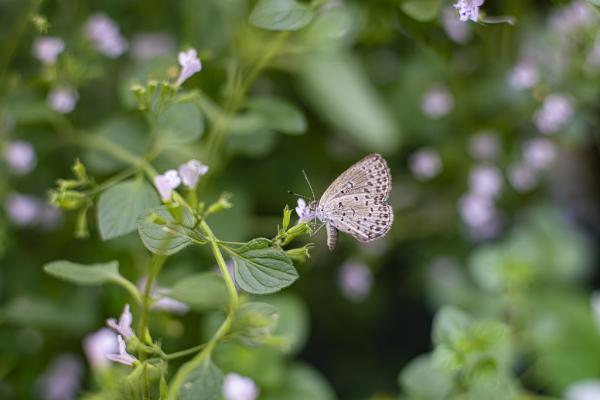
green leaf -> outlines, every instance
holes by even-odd
[[[179,392],[179,400],[216,400],[221,398],[223,379],[223,374],[221,370],[209,360],[206,360],[189,374],[182,385]]]
[[[186,277],[175,284],[169,293],[169,297],[176,299],[187,304],[193,309],[199,311],[204,311],[210,309],[221,308],[226,306],[228,301],[226,288],[222,278],[211,272],[194,274]]]
[[[314,11],[307,5],[298,2],[294,0],[259,0],[249,16],[249,22],[255,26],[263,29],[280,31],[293,30],[297,30],[301,29],[310,23],[315,15]]]
[[[235,266],[235,279],[240,288],[249,293],[256,294],[263,294],[276,292],[290,285],[298,278],[298,274],[291,261],[287,256],[284,251],[279,248],[267,247],[265,245],[271,242],[267,239],[255,239],[244,246],[236,250],[233,255],[233,259]]]
[[[183,224],[179,224],[173,217],[165,205],[149,210],[138,218],[138,232],[142,241],[147,249],[156,254],[161,255],[171,255],[179,251],[192,243],[189,235],[193,233],[192,229],[195,223],[193,215],[186,208],[180,208],[183,216]],[[160,219],[162,223],[158,223],[156,219]]]
[[[196,105],[190,102],[176,103],[170,106],[158,116],[157,127],[160,141],[163,146],[173,146],[191,142],[201,137],[204,130],[204,122],[202,114]]]
[[[235,333],[246,345],[259,345],[264,344],[266,338],[270,337],[278,317],[278,312],[276,308],[270,304],[258,302],[251,302],[243,304],[237,311],[231,331]]]
[[[146,181],[139,179],[120,183],[110,188],[102,193],[98,201],[97,212],[97,218],[100,235],[103,240],[107,240],[130,233],[136,229],[138,219],[147,209],[158,206],[160,202],[153,187],[149,185]]]
[[[293,353],[299,352],[303,347],[309,334],[309,314],[307,307],[302,298],[291,293],[287,292],[270,296],[262,297],[261,300],[272,305],[277,309],[278,315],[277,323],[272,333],[275,335],[285,338],[288,344],[288,352]]]
[[[471,317],[462,311],[452,306],[443,306],[436,314],[434,318],[432,332],[432,336],[434,344],[453,343],[462,335],[464,335],[471,325],[472,321]]]
[[[257,114],[264,123],[267,128],[280,132],[293,135],[303,134],[307,128],[307,123],[304,114],[293,104],[282,98],[268,97],[259,97],[251,100],[248,105],[251,111]]]
[[[449,375],[443,373],[434,368],[430,354],[420,356],[409,362],[404,368],[399,376],[399,382],[405,392],[411,396],[411,398],[416,398],[426,400],[435,400],[447,398],[452,388],[452,380]]]
[[[118,261],[113,261],[106,263],[87,265],[79,264],[64,260],[60,260],[49,263],[44,266],[44,271],[49,274],[59,279],[82,285],[98,285],[119,280],[121,277],[118,270]]]
[[[439,11],[441,4],[441,0],[406,0],[401,4],[401,8],[404,13],[416,20],[421,22],[430,21],[434,19],[437,15]]]
[[[288,368],[284,383],[275,391],[270,392],[261,397],[262,400],[277,400],[281,399],[290,400],[334,400],[336,397],[334,392],[325,378],[319,372],[309,365],[301,363],[295,363]]]

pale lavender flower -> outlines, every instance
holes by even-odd
[[[45,400],[76,400],[78,392],[81,386],[81,379],[83,376],[83,366],[79,358],[71,354],[63,354],[54,359],[47,371],[43,376],[41,382],[41,398]]]
[[[541,132],[547,134],[555,133],[568,123],[574,113],[572,99],[567,96],[559,94],[553,94],[547,96],[544,100],[542,107],[536,113],[534,119],[537,129]]]
[[[126,304],[120,317],[118,321],[113,318],[108,319],[106,322],[108,326],[127,339],[134,336],[133,330],[131,326],[133,319],[130,308],[129,304]]]
[[[167,171],[161,175],[157,175],[154,179],[154,184],[160,195],[163,201],[169,201],[171,198],[174,189],[178,187],[181,183],[181,179],[179,176],[177,171],[173,169]]]
[[[483,4],[484,0],[459,0],[453,5],[458,11],[461,21],[466,21],[470,20],[476,22],[478,21],[479,13],[479,7]]]
[[[591,296],[590,301],[594,319],[599,330],[600,330],[600,291],[594,291]]]
[[[184,52],[180,52],[178,56],[178,60],[181,67],[181,71],[176,83],[177,87],[180,85],[190,77],[202,69],[202,65],[200,61],[197,56],[197,51],[192,48]]]
[[[127,50],[128,44],[126,39],[122,36],[116,23],[104,13],[95,13],[88,18],[85,25],[85,32],[89,39],[91,39],[98,51],[110,58],[116,58],[123,54]]]
[[[48,98],[48,103],[53,110],[59,113],[65,114],[69,113],[74,109],[79,97],[78,93],[74,89],[68,88],[55,88],[49,93]]]
[[[295,210],[299,218],[298,224],[299,223],[306,222],[310,221],[314,219],[316,215],[314,211],[309,207],[304,199],[300,198],[297,201],[297,206]]]
[[[531,190],[537,183],[538,178],[537,177],[536,171],[531,168],[528,164],[521,162],[508,166],[508,179],[514,189],[520,192],[526,192]]]
[[[156,57],[170,55],[175,52],[176,45],[173,37],[165,33],[159,32],[150,32],[146,33],[137,34],[132,40],[131,47],[131,53],[136,60],[141,61],[145,61]]]
[[[444,11],[442,17],[442,22],[447,36],[456,43],[463,44],[467,43],[472,37],[472,32],[469,25],[463,23],[460,19],[453,7],[447,7]]]
[[[106,358],[114,362],[117,362],[126,365],[130,366],[134,363],[138,361],[136,358],[129,354],[126,350],[126,345],[125,341],[121,335],[117,335],[118,349],[118,353],[112,354],[106,354]]]
[[[594,379],[588,379],[584,380],[578,381],[568,386],[565,390],[564,396],[564,400],[596,400],[600,399],[600,380]]]
[[[495,159],[497,156],[499,151],[500,145],[498,137],[496,134],[488,131],[484,131],[475,135],[470,139],[469,146],[469,150],[471,155],[475,158],[482,161],[487,161]]]
[[[3,154],[5,162],[13,173],[17,175],[23,175],[31,171],[35,167],[37,162],[34,148],[29,142],[18,140],[9,143],[5,148]]]
[[[153,283],[150,294],[153,302],[151,309],[153,310],[164,311],[182,315],[187,313],[190,309],[188,305],[172,298],[168,297],[170,289],[161,287],[154,283]],[[138,281],[137,287],[141,290],[145,290],[147,279],[147,277],[144,277]]]
[[[576,0],[565,6],[557,9],[553,12],[549,19],[552,30],[562,34],[574,32],[578,30],[582,30],[596,22],[597,17],[593,6],[585,1],[580,0]]]
[[[537,66],[532,60],[524,59],[513,67],[508,77],[508,81],[510,86],[514,89],[518,90],[527,89],[531,88],[537,84],[539,79],[539,71]]]
[[[341,266],[338,276],[338,285],[344,296],[348,299],[355,302],[361,302],[367,297],[371,290],[373,283],[373,277],[371,271],[368,266],[360,262],[354,261],[348,261]]]
[[[109,367],[110,363],[107,357],[107,354],[116,353],[118,350],[117,334],[110,329],[106,328],[102,328],[97,331],[86,336],[83,341],[84,352],[88,360],[88,363],[95,369],[104,369]]]
[[[494,201],[490,197],[475,193],[468,193],[459,200],[459,212],[461,217],[467,226],[474,228],[482,227],[493,222],[497,217],[497,213]]]
[[[469,184],[472,192],[475,194],[486,197],[493,198],[500,194],[502,187],[502,177],[500,171],[494,166],[482,164],[472,169],[469,176]]]
[[[542,138],[534,138],[525,142],[523,149],[523,159],[530,167],[536,170],[543,170],[550,166],[556,158],[557,154],[557,150],[555,144],[550,140]]]
[[[65,43],[61,38],[55,37],[45,36],[36,38],[33,44],[32,51],[33,55],[45,65],[52,65],[56,63],[58,57],[63,51],[65,47]]]
[[[183,183],[187,188],[193,189],[196,185],[200,177],[207,173],[209,167],[197,160],[193,159],[179,166],[178,170]]]
[[[229,373],[224,377],[223,386],[223,394],[224,400],[254,400],[258,398],[259,390],[255,383],[251,378],[245,377],[235,373]]]
[[[454,101],[452,95],[444,85],[436,85],[428,90],[424,95],[422,99],[421,106],[422,110],[429,118],[436,119],[440,118],[448,114],[452,109],[454,105]]]
[[[21,226],[28,226],[36,223],[40,214],[41,202],[37,199],[31,196],[16,193],[12,193],[7,196],[5,203],[5,211],[10,221],[16,225]]]
[[[442,168],[442,163],[438,153],[434,150],[429,148],[423,148],[410,155],[408,162],[411,171],[414,177],[420,180],[428,180],[438,175]]]

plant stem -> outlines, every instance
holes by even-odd
[[[184,357],[184,356],[196,353],[208,345],[204,342],[203,344],[179,351],[169,354],[167,354],[165,358],[168,360],[176,359],[177,358]]]
[[[125,278],[121,276],[114,278],[114,282],[120,285],[132,295],[132,296],[139,305],[143,304],[142,296],[140,292],[136,286],[128,280]]]
[[[147,334],[147,330],[149,317],[149,313],[152,299],[151,296],[152,288],[155,280],[159,273],[166,258],[165,256],[153,255],[151,261],[149,271],[147,278],[143,297],[142,308],[140,319],[138,337],[146,344],[152,344],[152,340]],[[145,357],[145,353],[140,351],[139,356],[142,361]]]

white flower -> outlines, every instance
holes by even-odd
[[[458,0],[453,6],[458,10],[460,17],[460,21],[466,21],[470,20],[476,22],[478,21],[479,11],[479,7],[483,4],[484,0]]]
[[[499,170],[495,167],[488,165],[479,165],[471,170],[469,180],[470,187],[473,193],[479,195],[486,197],[493,198],[500,194],[502,187],[502,177]]]
[[[523,152],[523,159],[530,167],[536,170],[541,170],[545,169],[553,163],[556,157],[557,151],[553,142],[547,139],[540,138],[536,138],[527,141],[524,145]]]
[[[23,141],[13,141],[6,146],[3,153],[4,158],[8,166],[13,173],[17,175],[23,175],[31,171],[36,165],[36,154],[34,148],[29,142]]]
[[[33,44],[32,51],[33,55],[45,65],[51,65],[55,64],[58,57],[63,51],[65,47],[65,43],[61,38],[55,37],[46,36],[42,36],[35,39]]]
[[[454,101],[452,95],[445,86],[437,85],[427,91],[422,98],[421,107],[423,112],[429,117],[433,119],[438,119],[448,114],[452,109],[454,105]]]
[[[600,399],[600,380],[590,379],[579,381],[567,387],[564,394],[564,400],[596,400]]]
[[[534,117],[534,121],[538,130],[543,133],[549,134],[554,133],[561,129],[571,118],[574,112],[571,98],[567,96],[558,94],[553,94],[546,97],[542,106],[537,112]]]
[[[301,198],[300,197],[297,201],[297,206],[295,210],[299,218],[299,219],[298,223],[307,222],[314,219],[316,215],[314,211],[315,210],[311,210],[311,207],[307,205],[305,200]]]
[[[181,67],[181,71],[176,83],[177,87],[180,85],[190,77],[202,69],[202,65],[200,61],[197,56],[197,51],[192,48],[184,52],[180,52],[178,56],[178,60]]]
[[[118,344],[118,353],[114,354],[106,354],[106,356],[109,360],[131,366],[133,363],[139,361],[135,357],[126,352],[126,344],[122,336],[118,334],[117,338]]]
[[[51,108],[55,111],[59,113],[66,114],[71,112],[74,108],[76,104],[79,97],[77,91],[69,88],[56,88],[51,91],[48,96],[48,102]]]
[[[81,386],[81,379],[84,373],[82,364],[79,358],[71,354],[64,354],[59,356],[52,362],[47,371],[43,376],[41,380],[41,398],[45,400],[75,400],[78,392]]]
[[[528,164],[520,162],[509,166],[508,171],[508,178],[510,182],[514,189],[520,192],[525,192],[531,190],[535,186],[537,182],[537,178],[536,171],[532,169]]]
[[[105,14],[103,13],[95,13],[87,19],[85,26],[85,31],[88,38],[92,40],[97,50],[108,57],[113,58],[119,57],[122,54],[127,50],[128,44],[125,38],[123,38],[116,23]]]
[[[175,51],[175,42],[172,36],[161,32],[150,32],[148,33],[142,33],[138,34],[132,39],[131,52],[134,58],[139,61],[145,61],[157,57],[169,55],[173,54]]]
[[[122,336],[126,338],[130,338],[134,336],[134,332],[131,326],[133,319],[130,309],[129,304],[126,304],[122,313],[118,321],[113,318],[108,319],[106,322],[108,326],[117,332]]]
[[[191,189],[195,187],[200,177],[207,173],[209,168],[205,165],[199,161],[193,159],[179,166],[179,174],[182,180],[184,185]]]
[[[163,201],[169,201],[171,198],[173,190],[178,187],[181,183],[181,179],[178,174],[176,170],[171,169],[166,171],[163,175],[157,175],[154,179],[154,184],[160,195]]]
[[[230,373],[225,376],[223,386],[223,394],[224,400],[254,400],[258,397],[259,389],[252,379],[234,373]]]
[[[500,146],[498,136],[491,132],[486,131],[479,133],[472,137],[469,144],[469,150],[471,155],[475,158],[479,160],[491,160],[497,157],[499,150]]]
[[[473,228],[481,227],[492,222],[497,217],[497,213],[494,202],[491,198],[474,193],[468,193],[459,200],[459,212],[465,224]]]
[[[355,302],[361,302],[367,297],[371,290],[373,283],[373,277],[371,271],[368,266],[360,262],[354,261],[350,261],[343,264],[340,269],[338,276],[338,284],[344,296],[348,299]]]
[[[423,148],[410,155],[408,162],[411,171],[415,178],[422,180],[428,180],[438,175],[442,168],[441,160],[438,154],[435,150],[427,148]]]
[[[513,68],[508,77],[508,81],[511,87],[517,90],[528,89],[536,85],[539,79],[539,72],[536,64],[530,60],[525,59],[521,61]]]
[[[31,196],[15,193],[8,195],[4,204],[6,213],[10,221],[16,225],[21,226],[27,226],[32,225],[37,222],[42,206],[42,202]]]
[[[472,36],[472,32],[469,25],[462,22],[461,21],[452,7],[448,7],[443,11],[442,21],[445,31],[448,37],[455,42],[460,44],[464,44],[470,40]]]
[[[110,364],[106,354],[117,352],[118,348],[117,335],[111,330],[107,328],[102,328],[97,331],[84,337],[83,345],[84,351],[90,365],[95,369],[106,369]]]

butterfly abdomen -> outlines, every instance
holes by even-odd
[[[327,238],[327,245],[330,251],[334,250],[336,246],[338,238],[338,230],[330,224],[328,223],[326,224]]]

